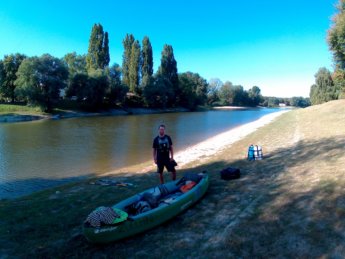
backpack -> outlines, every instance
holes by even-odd
[[[229,180],[236,179],[240,178],[240,169],[231,167],[227,167],[229,168],[226,168],[220,171],[221,179],[225,180]]]
[[[255,154],[254,152],[255,160],[262,160],[263,156],[262,147],[257,145],[255,149]]]
[[[249,161],[255,160],[254,147],[252,144],[250,147],[249,145],[248,152],[248,157],[247,157]]]

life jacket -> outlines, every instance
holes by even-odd
[[[189,183],[186,182],[186,184],[182,186],[181,185],[180,191],[184,193],[185,193],[192,189],[196,184],[195,182],[191,181],[187,182]]]

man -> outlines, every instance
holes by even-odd
[[[154,161],[157,166],[157,173],[159,174],[159,178],[162,185],[164,183],[164,179],[163,175],[164,167],[172,174],[172,180],[176,180],[176,173],[175,166],[176,164],[173,157],[173,150],[172,141],[170,137],[171,136],[166,135],[165,132],[165,125],[160,125],[158,131],[159,129],[159,135],[153,139],[153,157]]]

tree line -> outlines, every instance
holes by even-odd
[[[336,6],[337,13],[332,17],[332,24],[327,34],[327,41],[329,48],[333,55],[334,71],[331,71],[324,67],[320,68],[315,75],[315,83],[311,86],[310,91],[310,100],[312,105],[320,104],[332,100],[341,99],[345,98],[345,33],[344,35],[345,27],[345,0],[339,0]]]
[[[79,55],[75,52],[67,54],[61,59],[45,54],[39,57],[29,57],[18,53],[4,56],[0,63],[0,99],[12,102],[23,102],[34,105],[39,105],[46,111],[51,111],[63,99],[77,103],[81,108],[90,109],[100,109],[118,107],[143,107],[158,108],[183,107],[193,110],[200,106],[206,105],[213,106],[220,105],[253,106],[261,105],[268,106],[274,106],[278,104],[274,98],[264,98],[259,87],[254,86],[246,92],[241,85],[234,85],[228,81],[224,83],[217,79],[211,79],[209,82],[197,73],[187,72],[179,74],[172,46],[165,44],[161,53],[161,62],[158,69],[154,74],[153,67],[153,54],[152,47],[149,37],[145,36],[141,43],[131,34],[127,34],[122,42],[124,50],[122,60],[122,66],[116,63],[110,65],[109,42],[109,36],[101,24],[95,24],[92,28],[89,40],[88,51],[86,55]]]

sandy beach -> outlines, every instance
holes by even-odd
[[[280,111],[266,115],[255,121],[240,126],[219,134],[212,137],[187,148],[181,151],[175,153],[174,158],[178,165],[178,170],[184,169],[184,165],[191,163],[196,163],[193,165],[198,165],[202,164],[204,160],[227,148],[236,142],[242,139],[265,125],[266,125],[284,113],[291,111],[290,109],[285,109]],[[146,173],[154,171],[156,167],[153,163],[148,166],[145,162],[145,166],[140,170],[135,173]],[[128,170],[126,168],[122,168],[113,171],[102,174],[100,176],[116,175],[123,172]],[[129,177],[133,175],[132,173],[128,173],[124,176]],[[249,145],[255,143],[248,143],[248,147]],[[260,144],[259,142],[254,144]]]
[[[230,145],[239,140],[243,138],[256,130],[261,127],[269,123],[279,116],[286,112],[291,110],[283,110],[278,112],[277,112],[266,115],[255,121],[243,125],[222,133],[215,136],[197,144],[186,149],[180,152],[176,153],[174,157],[179,166],[182,166],[191,162],[197,161],[201,158],[209,157],[226,148]],[[248,147],[251,143],[248,143]]]

